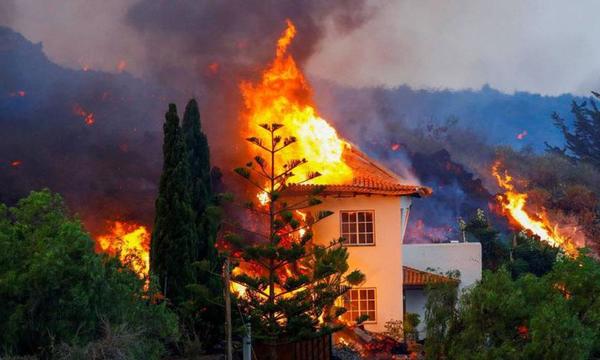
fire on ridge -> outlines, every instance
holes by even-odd
[[[502,174],[500,171],[501,161],[496,161],[492,168],[492,173],[500,187],[504,190],[504,194],[498,195],[498,200],[504,213],[508,215],[510,219],[519,224],[519,226],[530,231],[552,246],[562,248],[568,255],[575,256],[578,252],[577,247],[570,237],[561,233],[556,224],[552,224],[544,211],[533,214],[530,214],[525,208],[527,201],[528,195],[517,191],[513,183],[513,178],[506,169]]]

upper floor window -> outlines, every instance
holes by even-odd
[[[376,322],[376,292],[375,288],[353,288],[346,293],[343,298],[345,307],[347,311],[343,314],[343,318],[347,321],[355,321],[362,316],[366,317],[366,322]]]
[[[374,211],[364,210],[366,211],[341,211],[341,235],[345,240],[345,244],[350,245],[375,245],[374,230]]]

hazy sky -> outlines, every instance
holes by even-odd
[[[374,16],[359,28],[342,36],[331,28],[308,64],[309,74],[353,86],[396,85],[407,84],[417,88],[478,88],[487,82],[493,87],[508,92],[519,90],[552,94],[567,92],[584,93],[600,89],[600,23],[597,19],[600,12],[600,1],[526,1],[518,0],[486,1],[478,0],[432,1],[428,0],[402,1],[377,2],[379,7]],[[127,60],[127,69],[143,76],[145,59],[152,54],[152,49],[144,48],[135,33],[124,21],[127,10],[137,0],[0,0],[0,23],[11,26],[34,42],[42,41],[49,58],[61,64],[73,67],[89,66],[114,72],[120,60]]]

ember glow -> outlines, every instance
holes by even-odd
[[[120,60],[117,64],[116,68],[117,72],[121,73],[122,72],[126,69],[127,65],[127,62],[124,60]]]
[[[77,104],[76,103],[73,107],[73,113],[83,118],[84,122],[87,126],[91,126],[95,123],[95,119],[94,114],[95,113],[86,111],[81,105]]]
[[[285,126],[279,131],[282,137],[294,136],[300,141],[282,151],[284,160],[277,161],[281,164],[292,159],[306,159],[309,163],[307,170],[318,172],[322,174],[310,183],[331,184],[342,184],[352,180],[352,171],[343,160],[343,153],[350,145],[338,137],[336,130],[324,119],[320,117],[314,104],[312,90],[306,79],[293,58],[287,51],[290,44],[296,34],[296,29],[292,22],[287,20],[287,28],[277,43],[276,55],[274,61],[263,71],[261,80],[257,83],[243,82],[240,86],[246,109],[244,115],[247,121],[249,134],[254,134],[258,125],[266,123],[279,123]],[[288,180],[292,183],[298,178],[294,176]]]
[[[125,264],[129,264],[140,278],[148,278],[149,270],[150,233],[145,226],[132,222],[114,221],[110,226],[107,234],[96,237],[96,250],[106,253],[112,256],[118,256],[121,261]]]
[[[20,160],[13,160],[15,161],[11,161],[10,165],[15,168],[20,166],[22,163],[22,161]]]
[[[516,138],[519,140],[523,140],[528,134],[527,130],[525,130],[520,133],[516,135]]]
[[[499,170],[501,163],[496,161],[492,169],[492,173],[496,179],[499,186],[504,190],[504,194],[498,196],[498,200],[501,205],[504,212],[524,229],[530,230],[542,240],[553,246],[562,248],[568,255],[576,255],[578,251],[573,241],[567,236],[560,233],[556,224],[551,224],[544,212],[529,214],[525,208],[527,202],[528,194],[517,192],[513,184],[513,177],[505,170],[502,174]]]

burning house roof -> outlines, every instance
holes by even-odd
[[[330,181],[324,184],[325,188],[323,194],[337,194],[346,193],[356,194],[400,196],[408,196],[423,197],[431,195],[432,189],[426,186],[406,184],[403,180],[390,170],[375,161],[353,146],[344,148],[343,159],[352,171],[352,177],[350,181],[341,181],[337,183],[334,181]],[[311,184],[291,184],[289,187],[290,192],[307,192],[312,190],[319,185]]]

